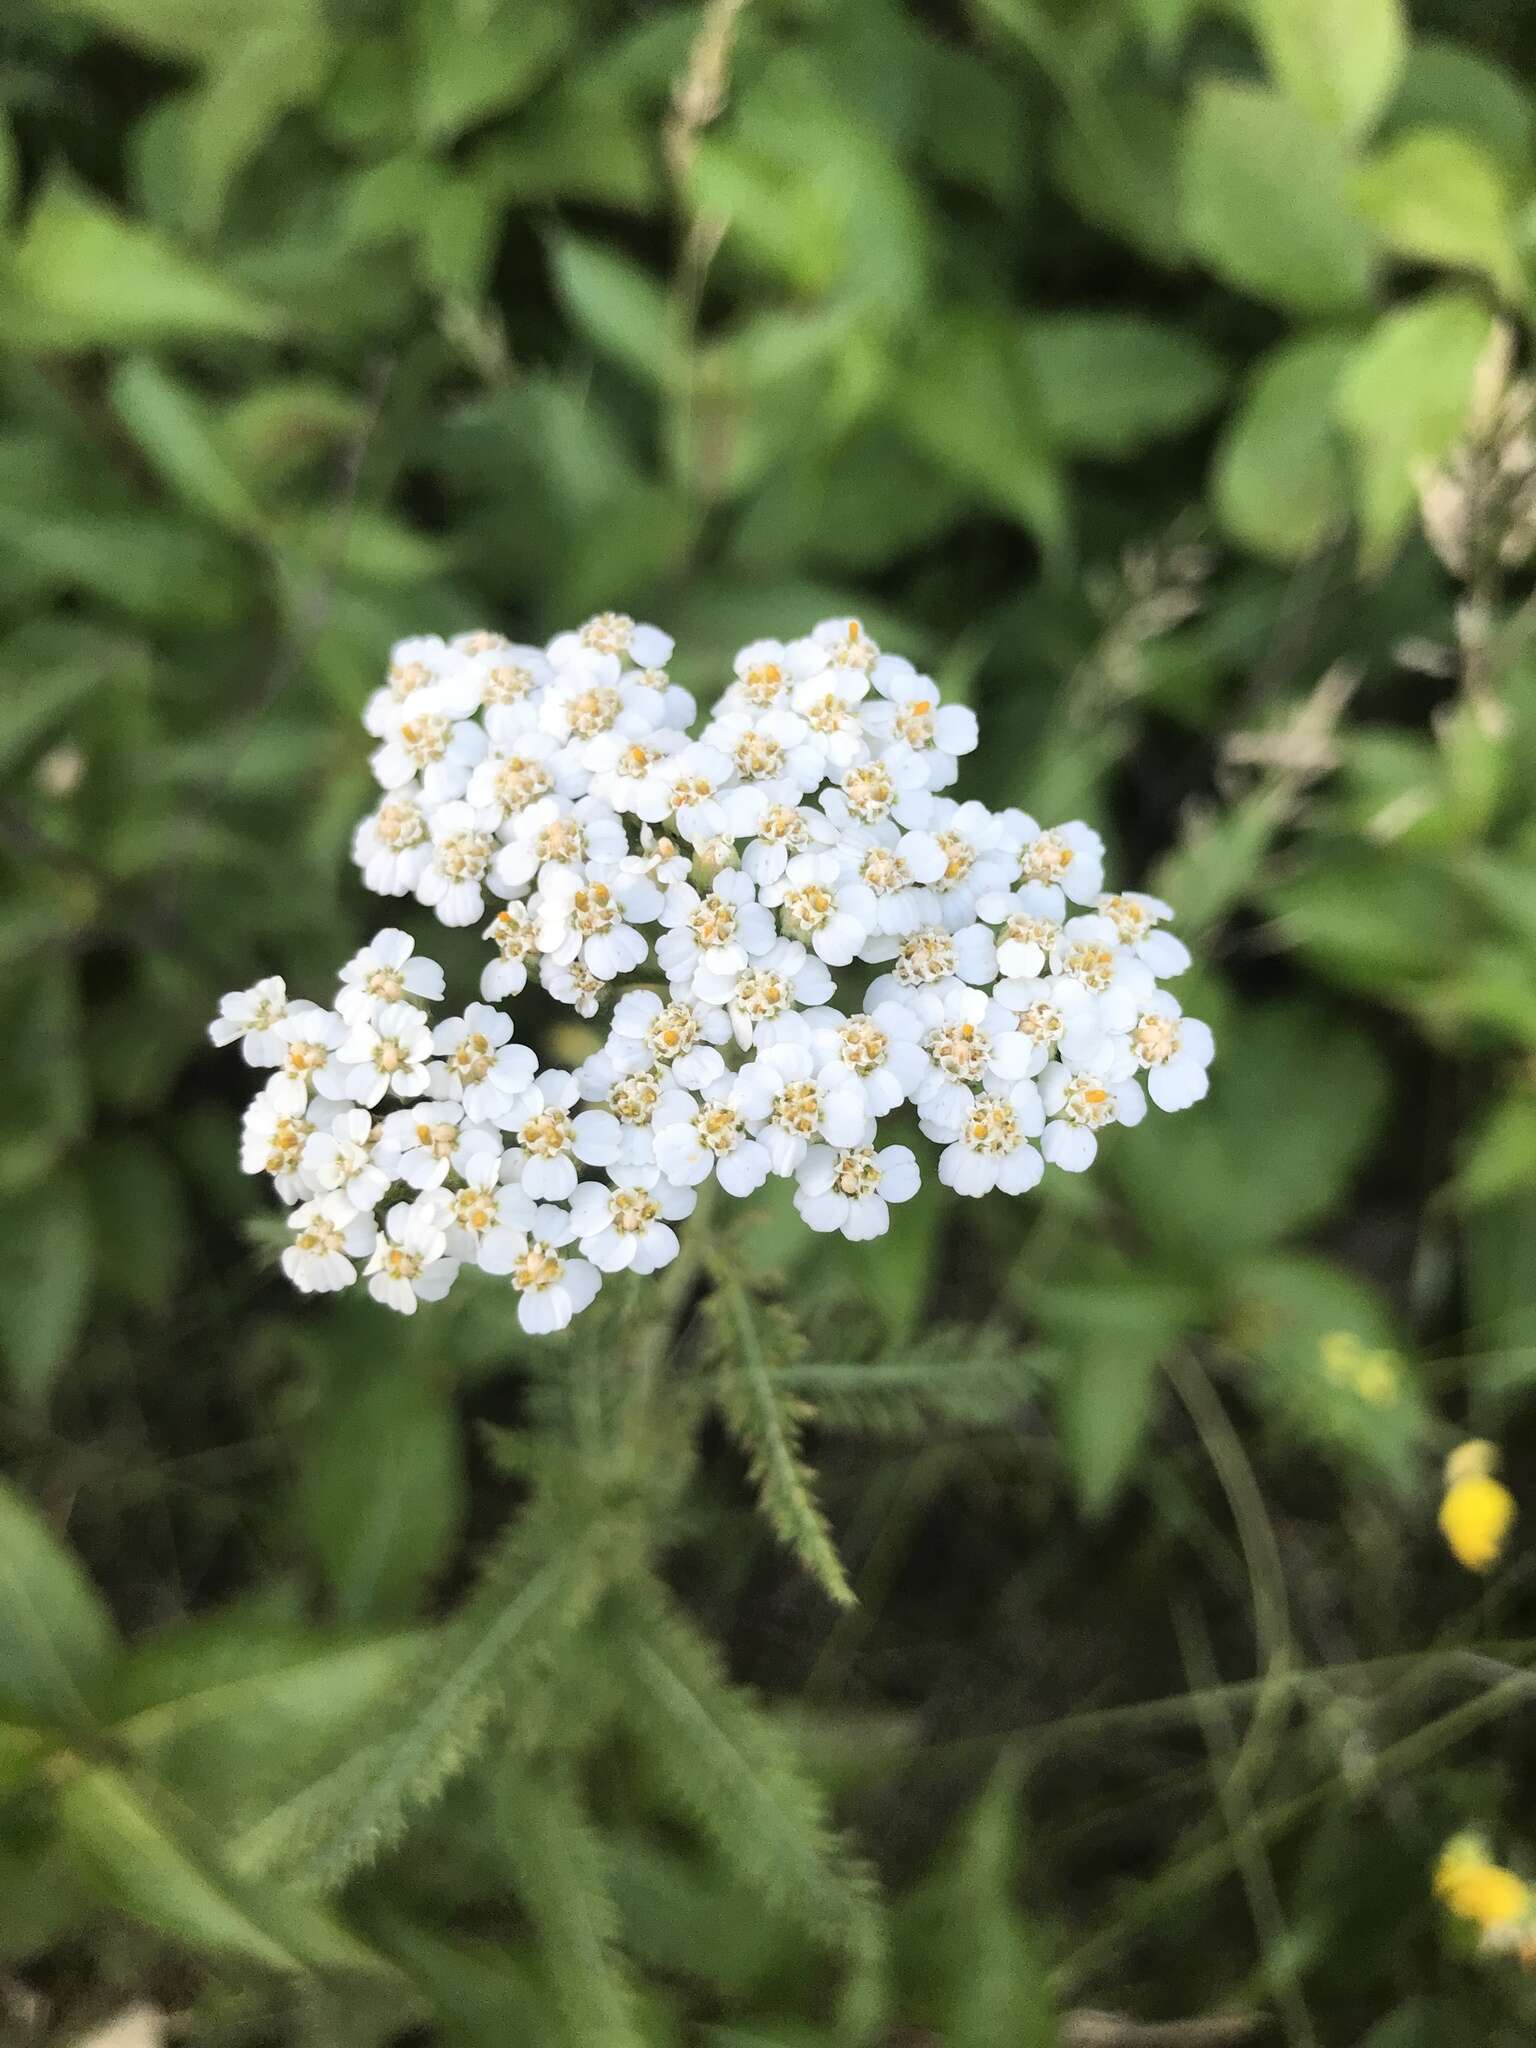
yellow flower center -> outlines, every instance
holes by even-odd
[[[524,1122],[519,1132],[519,1142],[524,1150],[535,1157],[552,1158],[564,1153],[573,1142],[574,1131],[571,1119],[563,1109],[549,1107]]]

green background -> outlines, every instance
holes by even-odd
[[[0,1352],[0,2033],[50,2043],[141,1997],[198,2043],[906,2044],[1117,2043],[1089,2015],[1265,2017],[1263,2039],[1390,2048],[1527,2040],[1536,2000],[1514,1961],[1477,1960],[1429,1898],[1438,1845],[1469,1822],[1536,1859],[1528,1706],[1532,1569],[1520,1537],[1486,1585],[1456,1568],[1434,1533],[1441,1458],[1466,1433],[1503,1440],[1517,1496],[1536,1471],[1525,1411],[1536,1367],[1536,694],[1520,545],[1459,588],[1420,534],[1414,484],[1462,432],[1497,318],[1519,352],[1536,282],[1536,36],[1516,6],[1353,0],[757,0],[702,9],[549,0],[13,0],[0,27]],[[235,1159],[244,1072],[203,1036],[220,992],[274,970],[316,996],[384,913],[355,883],[346,844],[371,788],[357,715],[395,635],[493,625],[530,640],[613,605],[678,634],[677,676],[708,697],[740,642],[853,610],[982,716],[961,793],[1103,824],[1117,878],[1168,894],[1200,964],[1179,991],[1219,1037],[1211,1100],[1113,1139],[1093,1176],[961,1212],[931,1183],[879,1245],[828,1249],[766,1198],[738,1250],[767,1339],[768,1420],[730,1378],[740,1333],[719,1335],[722,1412],[597,1485],[554,1412],[591,1363],[580,1342],[534,1357],[489,1288],[404,1326],[361,1301],[298,1305],[271,1272],[281,1229]],[[408,1682],[509,1521],[512,1577],[579,1549],[620,1498],[678,1597],[672,1612],[559,1580],[563,1633],[523,1645],[423,1735],[411,1826],[314,1863],[318,1891],[257,1852],[311,1752],[351,1755],[422,1703]],[[751,1509],[753,1459],[776,1528],[833,1577],[793,1441],[803,1427],[858,1606],[839,1611]],[[1385,1400],[1327,1368],[1325,1337],[1393,1355]],[[660,1329],[661,1368],[683,1382],[714,1339]],[[778,1289],[804,1328],[800,1355],[762,1303]],[[580,1032],[541,1012],[555,1056],[579,1056]],[[434,932],[451,977],[479,948]]]

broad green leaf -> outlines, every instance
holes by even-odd
[[[380,1967],[377,1959],[319,1904],[294,1893],[238,1875],[225,1862],[216,1839],[191,1810],[164,1793],[112,1769],[85,1769],[65,1783],[57,1798],[62,1836],[85,1872],[117,1907],[192,1948],[236,1956],[280,1971],[304,1973],[314,1969],[370,1971]]]
[[[1031,320],[1024,339],[1046,433],[1058,447],[1072,454],[1114,456],[1133,452],[1161,437],[1181,431],[1209,413],[1223,394],[1227,374],[1218,356],[1196,337],[1137,315],[1061,313]]]
[[[1262,1258],[1236,1270],[1229,1278],[1228,1339],[1256,1368],[1244,1384],[1288,1433],[1340,1465],[1369,1467],[1405,1493],[1418,1487],[1431,1421],[1411,1363],[1401,1355],[1399,1335],[1375,1291],[1354,1275],[1317,1257],[1291,1255]]]
[[[1238,288],[1294,312],[1325,314],[1354,310],[1370,300],[1373,271],[1372,240],[1353,209],[1344,154],[1334,137],[1281,96],[1250,85],[1208,82],[1198,89],[1186,126],[1182,170],[1183,225],[1193,247],[1216,272]]]
[[[1190,1289],[1106,1263],[1084,1278],[1029,1282],[1026,1303],[1060,1355],[1053,1393],[1064,1454],[1084,1514],[1097,1517],[1111,1505],[1143,1447],[1154,1413],[1159,1362],[1199,1319],[1199,1298]]]
[[[0,1482],[0,1713],[70,1728],[88,1718],[88,1699],[98,1690],[111,1665],[116,1648],[114,1627],[103,1603],[73,1554],[18,1491]]]
[[[552,236],[550,250],[555,282],[574,324],[597,348],[652,386],[665,386],[672,377],[674,320],[663,287],[634,261],[567,231]]]
[[[1217,1271],[1232,1256],[1262,1249],[1327,1214],[1346,1194],[1352,1176],[1375,1137],[1388,1082],[1381,1056],[1359,1032],[1341,1036],[1327,1013],[1311,1005],[1272,1003],[1262,1008],[1233,1011],[1224,1021],[1207,1101],[1160,1124],[1155,1146],[1122,1143],[1113,1149],[1113,1167],[1149,1237],[1194,1273]],[[1263,1172],[1248,1170],[1253,1160],[1262,1160]]]
[[[1518,298],[1524,287],[1513,235],[1511,198],[1498,165],[1475,143],[1449,130],[1418,129],[1399,135],[1364,165],[1355,179],[1361,209],[1376,226],[1386,244],[1405,257],[1483,272],[1504,295]]]
[[[1132,245],[1153,262],[1174,267],[1186,258],[1186,244],[1178,200],[1180,133],[1177,105],[1141,87],[1074,90],[1058,118],[1050,144],[1056,178],[1086,217]]]
[[[1279,344],[1261,363],[1218,448],[1211,480],[1217,513],[1227,534],[1259,555],[1282,562],[1299,560],[1344,527],[1349,513],[1347,449],[1334,415],[1334,394],[1357,343],[1344,334],[1323,334]]]
[[[194,234],[205,237],[218,225],[232,181],[255,156],[289,109],[309,103],[321,88],[337,52],[335,41],[306,5],[295,6],[269,14],[254,8],[252,32],[221,53],[202,88],[184,104],[184,146],[189,177],[183,221]]]
[[[1533,176],[1532,147],[1536,137],[1536,111],[1527,92],[1511,72],[1478,51],[1437,37],[1418,37],[1411,48],[1399,92],[1389,111],[1387,135],[1419,128],[1450,129],[1478,144],[1498,165],[1513,190],[1528,191]]]
[[[1336,411],[1351,439],[1363,560],[1368,568],[1381,568],[1411,520],[1416,502],[1415,481],[1424,468],[1442,459],[1465,425],[1471,400],[1474,373],[1488,343],[1492,322],[1487,306],[1469,293],[1432,292],[1382,317],[1346,367],[1337,388]]]
[[[1536,1189],[1536,1093],[1527,1088],[1510,1093],[1492,1107],[1469,1136],[1454,1186],[1460,1202],[1468,1207],[1496,1201],[1521,1190]]]
[[[183,502],[233,532],[245,535],[260,533],[265,525],[263,511],[223,452],[205,409],[192,393],[146,356],[128,358],[116,371],[111,390],[117,411],[149,461]]]
[[[403,1370],[386,1366],[347,1378],[324,1398],[318,1413],[306,1417],[299,1445],[298,1517],[329,1586],[338,1616],[348,1622],[377,1621],[408,1615],[450,1555],[462,1521],[464,1484],[454,1406],[446,1379],[423,1373],[408,1359]]]
[[[424,139],[440,143],[524,98],[560,58],[575,25],[571,12],[549,0],[486,0],[469,10],[458,0],[423,0],[415,10],[417,43],[414,82],[417,131]]]
[[[942,470],[968,483],[1033,533],[1049,551],[1060,547],[1067,535],[1067,509],[1062,481],[1050,444],[1024,338],[996,315],[957,311],[935,321],[905,368],[895,398],[902,429]]]
[[[0,1229],[10,1262],[10,1281],[0,1292],[0,1341],[11,1398],[34,1415],[44,1411],[51,1388],[68,1359],[83,1324],[92,1291],[93,1238],[86,1186],[78,1172],[55,1172],[44,1186],[0,1202]]]
[[[1402,0],[1287,0],[1246,0],[1247,15],[1275,82],[1316,120],[1350,138],[1368,132],[1394,93],[1405,65],[1408,37]]]
[[[146,227],[112,210],[63,174],[52,177],[33,206],[16,250],[11,275],[20,297],[0,304],[0,333],[46,348],[77,348],[205,338],[272,336],[281,324],[272,311],[177,250]]]
[[[319,0],[45,0],[53,12],[92,20],[112,37],[161,57],[217,64],[229,50],[263,25],[302,25],[316,19]]]

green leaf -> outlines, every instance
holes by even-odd
[[[1198,1298],[1187,1288],[1141,1276],[1118,1265],[1081,1280],[1031,1281],[1028,1296],[1030,1307],[1060,1355],[1054,1396],[1065,1456],[1084,1514],[1098,1517],[1112,1504],[1143,1446],[1154,1415],[1158,1364],[1198,1318]]]
[[[0,332],[35,346],[64,349],[223,337],[260,338],[276,334],[280,323],[271,311],[177,251],[149,229],[114,212],[68,178],[57,174],[44,188],[32,210],[15,253],[11,276],[21,298],[0,301]]]
[[[0,1292],[0,1349],[4,1354],[12,1397],[34,1416],[44,1411],[53,1383],[70,1356],[84,1322],[92,1291],[92,1233],[85,1186],[77,1173],[55,1173],[45,1186],[0,1203],[0,1228],[10,1264],[9,1282]]]
[[[1476,367],[1488,343],[1492,322],[1487,306],[1469,293],[1432,292],[1382,317],[1343,372],[1337,391],[1337,413],[1352,441],[1362,558],[1368,569],[1382,567],[1414,514],[1416,475],[1443,457],[1466,424]]]
[[[1408,45],[1407,25],[1401,0],[1350,0],[1343,6],[1329,0],[1247,0],[1246,12],[1275,82],[1317,121],[1351,139],[1368,131],[1393,95],[1403,71]]]
[[[1471,1208],[1495,1201],[1522,1190],[1536,1188],[1536,1093],[1527,1088],[1514,1091],[1495,1104],[1469,1135],[1454,1186],[1458,1201]]]
[[[60,1827],[71,1852],[113,1903],[162,1932],[193,1947],[238,1956],[281,1971],[377,1969],[377,1960],[320,1905],[240,1876],[227,1866],[213,1837],[192,1812],[162,1792],[105,1768],[87,1770],[67,1781],[57,1798]]]
[[[828,1828],[824,1804],[779,1731],[745,1693],[725,1682],[715,1650],[676,1609],[659,1585],[629,1587],[608,1609],[633,1733],[657,1773],[738,1881],[824,1946],[858,1949],[874,1938],[866,1879]]]
[[[1521,83],[1508,70],[1482,53],[1441,38],[1420,36],[1412,46],[1399,93],[1390,111],[1387,133],[1425,127],[1452,130],[1476,142],[1496,162],[1514,190],[1528,189],[1532,173],[1532,148],[1536,135],[1536,111]]]
[[[1199,88],[1188,119],[1182,168],[1183,222],[1192,246],[1217,273],[1242,290],[1292,311],[1326,314],[1352,310],[1369,301],[1373,275],[1372,242],[1352,207],[1343,152],[1333,137],[1283,98],[1254,86],[1209,82]]]
[[[55,1537],[36,1510],[17,1492],[0,1480],[0,1641],[6,1646],[0,1664],[0,1710],[20,1718],[71,1727],[88,1719],[87,1698],[98,1689],[112,1662],[116,1648],[114,1627],[102,1601],[69,1549]]]
[[[1233,1273],[1227,1339],[1254,1361],[1256,1370],[1244,1383],[1289,1435],[1338,1464],[1364,1466],[1380,1475],[1406,1496],[1418,1494],[1431,1423],[1412,1369],[1399,1353],[1397,1333],[1376,1292],[1355,1276],[1321,1259],[1287,1254],[1254,1261]]]
[[[1156,1145],[1121,1145],[1113,1153],[1114,1170],[1149,1237],[1194,1272],[1210,1273],[1235,1255],[1264,1248],[1327,1214],[1347,1193],[1350,1180],[1377,1134],[1388,1083],[1381,1055],[1360,1033],[1344,1036],[1331,1026],[1328,1013],[1311,1004],[1273,1002],[1261,1008],[1231,1011],[1222,1028],[1209,1100],[1159,1126]],[[1263,1159],[1263,1174],[1248,1170],[1255,1157]]]
[[[1217,514],[1228,534],[1258,555],[1281,562],[1299,561],[1344,526],[1350,509],[1346,445],[1334,415],[1334,393],[1357,344],[1347,335],[1323,334],[1283,343],[1263,359],[1217,450],[1212,481]]]
[[[1200,339],[1141,316],[1062,313],[1034,319],[1026,330],[1025,344],[1046,433],[1056,445],[1071,454],[1114,456],[1133,452],[1165,436],[1185,430],[1211,411],[1223,395],[1227,377],[1221,361]]]
[[[951,2048],[1053,2048],[1056,2037],[1046,1961],[1016,1898],[1022,1771],[1012,1760],[1000,1764],[980,1798],[942,1849],[931,1873],[896,1908],[897,1952],[902,1982],[904,2016],[929,2028]]]
[[[802,1431],[813,1412],[783,1384],[782,1371],[803,1345],[782,1311],[758,1307],[722,1260],[715,1265],[714,1290],[708,1303],[718,1367],[721,1405],[727,1425],[748,1456],[761,1505],[774,1530],[837,1605],[853,1605],[855,1598],[814,1490],[814,1476],[802,1456]]]
[[[301,1522],[330,1587],[338,1616],[345,1621],[380,1621],[411,1614],[427,1586],[448,1561],[457,1540],[463,1512],[463,1483],[456,1414],[448,1385],[407,1358],[400,1369],[383,1368],[348,1377],[304,1423],[300,1440],[298,1505]]]
[[[459,0],[424,0],[416,9],[415,107],[417,130],[422,139],[440,143],[524,98],[559,59],[576,25],[570,11],[547,0],[485,0],[470,10]]]
[[[289,109],[311,102],[323,85],[337,53],[337,44],[305,4],[291,5],[288,10],[253,22],[251,33],[221,52],[203,87],[183,104],[184,144],[188,174],[181,221],[197,237],[209,236],[219,223],[232,181],[255,156]]]
[[[895,398],[902,429],[942,470],[968,483],[1037,536],[1049,550],[1066,540],[1067,506],[1061,478],[1050,445],[1023,333],[996,316],[956,311],[935,320],[906,368]]]
[[[566,2048],[640,2048],[643,2038],[635,2019],[633,1990],[620,1956],[618,1916],[609,1889],[605,1856],[570,1768],[562,1763],[529,1771],[514,1764],[498,1773],[495,1812],[500,1847],[514,1875],[518,1895],[538,1937],[540,1970],[550,1985]]]
[[[1506,297],[1520,298],[1524,286],[1513,237],[1511,199],[1499,167],[1477,144],[1449,130],[1417,129],[1396,138],[1366,163],[1355,177],[1359,206],[1389,247],[1407,258],[1483,272]]]
[[[109,36],[162,57],[216,64],[229,50],[261,25],[299,25],[314,19],[319,0],[47,0],[57,12],[95,21]]]
[[[263,512],[224,453],[204,409],[191,392],[145,356],[127,359],[112,376],[112,398],[120,417],[150,462],[184,503],[241,536],[260,533],[266,525]]]
[[[94,1140],[89,1152],[92,1231],[98,1284],[151,1314],[169,1309],[189,1248],[188,1216],[180,1178],[162,1151],[140,1134]]]
[[[673,373],[673,321],[663,287],[631,259],[563,230],[551,237],[550,251],[556,286],[576,327],[598,348],[648,384],[663,388]]]
[[[1047,1353],[1020,1350],[1008,1335],[965,1326],[931,1331],[921,1352],[863,1361],[790,1362],[781,1374],[788,1393],[809,1403],[819,1428],[886,1436],[928,1436],[940,1429],[958,1431],[1007,1427],[1055,1363]]]

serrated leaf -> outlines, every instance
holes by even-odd
[[[788,1390],[782,1379],[783,1366],[799,1352],[801,1342],[780,1311],[764,1312],[721,1261],[715,1268],[714,1291],[708,1303],[720,1376],[720,1401],[727,1425],[748,1456],[763,1511],[779,1536],[838,1606],[852,1605],[855,1598],[814,1490],[814,1476],[802,1455],[802,1431],[811,1411]]]

